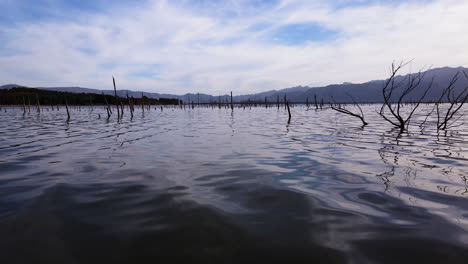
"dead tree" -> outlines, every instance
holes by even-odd
[[[91,95],[89,95],[90,104],[91,112],[93,111],[93,101]],[[53,107],[52,108],[53,110]]]
[[[287,108],[288,114],[288,124],[290,123],[291,119],[291,113],[289,103],[286,99],[285,104]]]
[[[28,112],[30,112],[31,108],[31,104],[29,94],[28,96]]]
[[[233,99],[232,90],[231,93],[230,98],[231,110],[233,111],[234,110]]]
[[[142,91],[141,99],[141,103],[142,113],[144,113],[145,104],[144,103],[144,95]]]
[[[40,107],[39,98],[37,94],[35,94],[36,98],[36,100],[37,112],[40,113],[41,112]]]
[[[363,127],[369,124],[364,120],[364,114],[361,107],[354,99],[351,95],[348,95],[351,99],[352,100],[354,105],[358,107],[359,113],[356,113],[351,111],[340,105],[331,105],[331,109],[332,109],[341,113],[342,113],[356,117],[360,119],[363,125]]]
[[[133,117],[134,108],[133,105],[133,101],[129,99],[128,93],[127,91],[127,95],[126,95],[129,108],[131,116],[132,119]]]
[[[70,112],[69,111],[67,98],[65,96],[65,103],[67,114],[67,122],[69,122],[70,118]]]
[[[286,111],[287,107],[286,104],[287,98],[286,94],[284,94],[284,95],[284,106]]]
[[[118,107],[119,109],[119,106],[117,94],[115,80],[114,76],[112,76],[113,82],[114,91],[115,103],[116,108],[118,115],[118,119],[120,119],[120,113]]]
[[[104,95],[103,91],[102,94],[104,98],[105,102],[107,106],[107,109],[106,107],[108,118],[106,119],[109,119],[112,113],[111,107],[110,106],[107,100],[106,95]]]
[[[405,77],[396,78],[397,73],[409,63],[402,63],[398,64],[392,63],[391,70],[391,76],[385,81],[382,89],[382,93],[384,102],[381,107],[379,114],[387,121],[393,125],[399,128],[401,132],[406,131],[412,116],[423,100],[432,86],[434,78],[432,78],[429,84],[424,89],[422,94],[414,103],[409,110],[409,112],[404,118],[402,111],[404,103],[408,102],[408,96],[419,87],[422,87],[422,81],[424,80],[425,74],[420,71],[415,74],[410,74]]]
[[[314,95],[314,99],[315,109],[318,110],[318,108],[317,97],[315,93]]]
[[[448,128],[454,124],[461,116],[461,115],[449,124],[449,122],[462,107],[468,99],[468,86],[463,89],[458,95],[455,95],[454,87],[456,82],[459,80],[459,72],[457,72],[452,78],[448,86],[443,90],[441,95],[435,105],[436,109],[437,117],[437,130],[444,130]],[[439,106],[443,101],[444,97],[446,97],[447,102],[449,105],[445,113],[446,114],[442,114]],[[468,74],[463,71],[464,76],[468,79]]]
[[[26,112],[26,108],[24,95],[22,99],[23,99],[23,114],[27,113]]]

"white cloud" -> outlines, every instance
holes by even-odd
[[[225,93],[231,90],[236,94],[250,93],[299,85],[321,85],[346,81],[361,82],[373,79],[384,78],[389,64],[394,60],[415,59],[414,68],[430,65],[435,67],[467,65],[468,59],[466,25],[468,25],[468,1],[449,1],[417,2],[394,4],[351,5],[337,9],[326,1],[294,1],[280,1],[276,6],[251,7],[248,1],[230,1],[223,5],[217,4],[210,9],[194,8],[169,1],[154,1],[139,5],[113,8],[101,14],[95,13],[67,21],[49,20],[32,23],[22,22],[13,26],[0,26],[0,48],[0,79],[4,83],[15,83],[32,86],[79,86],[103,89],[111,88],[111,75],[116,76],[119,88],[127,89],[180,94],[188,92]],[[282,26],[297,23],[317,23],[327,29],[339,32],[336,38],[322,42],[307,42],[301,45],[290,46],[264,41],[271,32]],[[148,68],[152,74],[134,75]],[[262,30],[251,30],[259,25],[263,25]]]

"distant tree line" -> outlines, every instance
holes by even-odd
[[[39,101],[40,105],[65,105],[66,101],[70,105],[106,105],[106,99],[109,104],[117,104],[115,96],[101,94],[87,93],[75,93],[55,91],[37,89],[33,88],[19,87],[14,88],[0,90],[0,105],[36,105],[37,101]],[[155,99],[144,96],[141,98],[131,98],[134,104],[155,105],[177,105],[182,103],[178,99],[166,98]],[[125,102],[129,98],[117,97],[117,100]]]

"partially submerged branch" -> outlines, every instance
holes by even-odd
[[[331,109],[332,109],[341,113],[353,116],[354,117],[356,117],[360,119],[363,125],[364,126],[368,125],[364,118],[364,114],[361,107],[354,99],[351,95],[347,95],[352,99],[354,105],[358,107],[359,113],[355,113],[345,108],[340,105],[331,105]]]

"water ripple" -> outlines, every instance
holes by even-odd
[[[430,106],[423,106],[410,125],[409,132],[400,133],[375,113],[375,105],[363,106],[369,126],[362,127],[351,117],[329,110],[315,111],[299,106],[292,107],[292,122],[287,125],[287,112],[282,108],[248,108],[243,109],[171,107],[152,109],[143,113],[138,108],[133,119],[126,112],[122,120],[108,119],[104,107],[72,108],[72,119],[67,123],[65,110],[23,114],[20,108],[10,108],[0,114],[0,262],[94,263],[113,262],[127,263],[152,262],[171,255],[170,261],[211,262],[238,262],[255,260],[265,262],[384,263],[465,263],[468,253],[468,125],[457,126],[446,132],[436,131],[433,117],[420,127]],[[468,118],[464,115],[458,122],[467,124]]]

